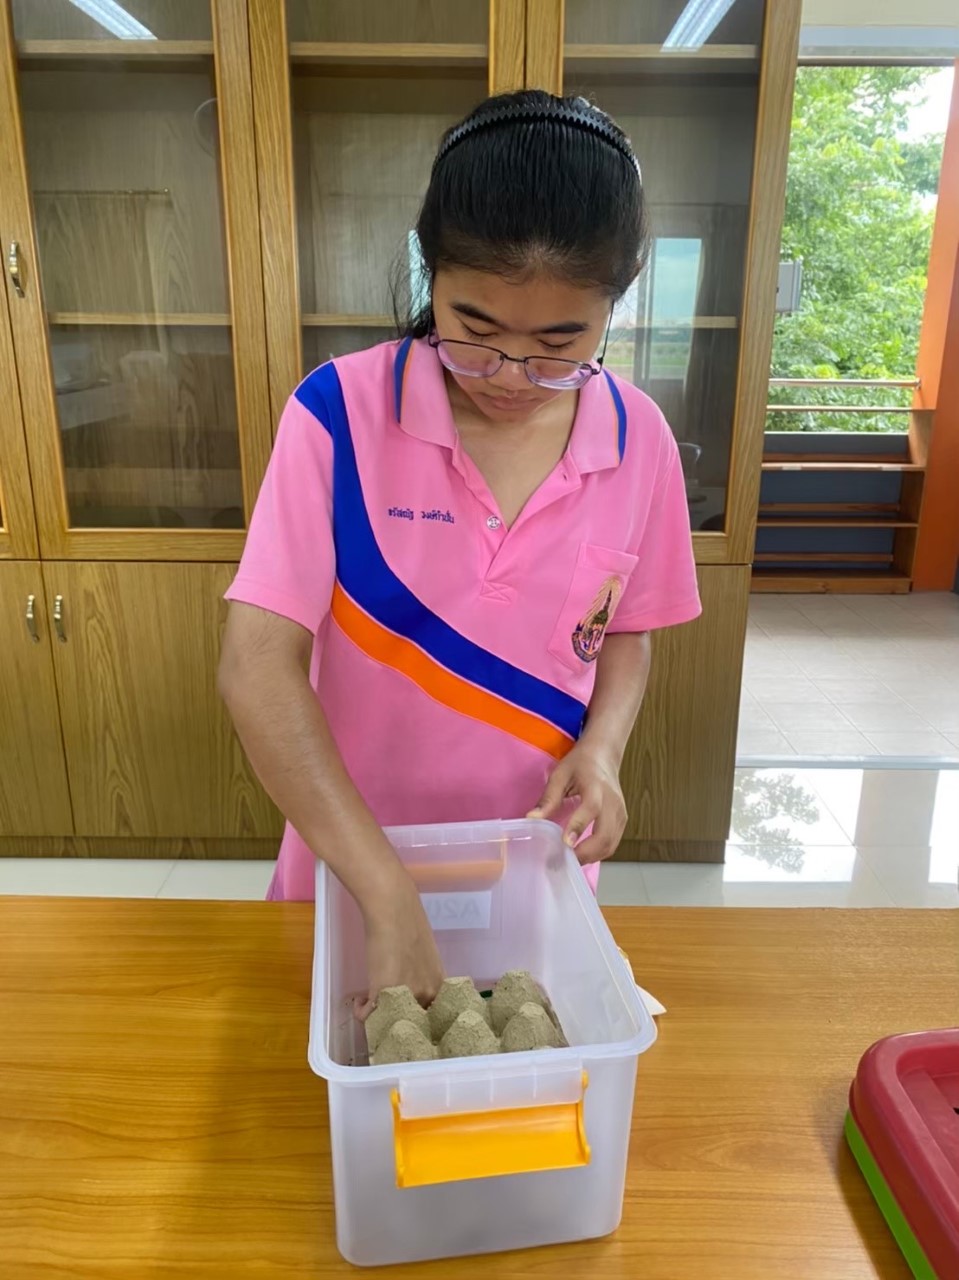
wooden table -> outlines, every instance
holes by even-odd
[[[358,1274],[338,1257],[334,1242],[329,1140],[324,1089],[306,1064],[313,907],[294,904],[0,898],[0,1275],[6,1280],[285,1278]],[[392,1270],[396,1277],[605,1277],[609,1280],[909,1280],[905,1266],[841,1138],[847,1091],[861,1051],[883,1034],[959,1022],[959,912],[614,909],[607,918],[642,982],[669,1005],[658,1044],[641,1060],[623,1227],[609,1241]]]

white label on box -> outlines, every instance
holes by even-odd
[[[421,899],[433,931],[450,930],[489,929],[491,919],[492,891],[472,892],[421,893]]]

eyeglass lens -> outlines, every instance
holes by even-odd
[[[503,364],[503,356],[497,351],[474,344],[449,340],[441,340],[435,343],[438,354],[445,367],[451,371],[467,376],[484,377],[493,376]],[[528,379],[536,384],[558,388],[574,388],[583,384],[591,375],[591,369],[587,365],[552,357],[531,357],[524,362]]]

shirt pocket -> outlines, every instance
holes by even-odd
[[[549,653],[574,672],[583,673],[594,663],[601,649],[606,630],[613,618],[629,579],[638,562],[638,556],[589,543],[581,543],[567,594],[548,647]]]

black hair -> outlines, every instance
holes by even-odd
[[[422,261],[420,269],[401,267],[394,277],[394,308],[400,333],[423,338],[432,327],[430,292],[436,269],[443,264],[493,272],[508,279],[522,279],[534,271],[546,271],[585,286],[600,287],[614,302],[620,299],[645,263],[649,249],[648,218],[639,165],[627,136],[605,113],[582,98],[555,96],[541,90],[525,90],[489,98],[443,136],[415,227]]]

